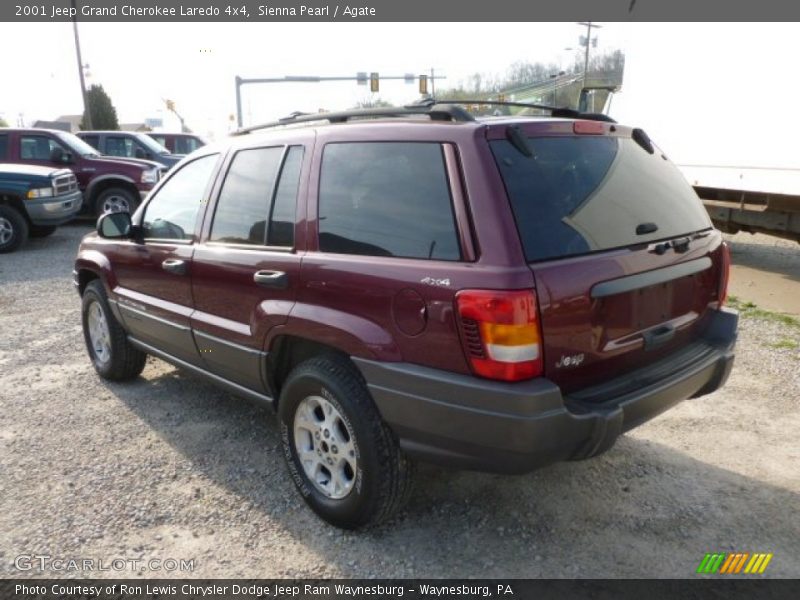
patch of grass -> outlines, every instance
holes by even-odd
[[[775,343],[769,344],[770,347],[777,349],[784,349],[795,350],[800,349],[800,341],[784,338]]]
[[[752,302],[742,300],[735,296],[728,296],[727,305],[738,310],[743,318],[753,318],[766,320],[782,324],[789,327],[800,329],[800,319],[791,315],[767,310],[760,308]]]

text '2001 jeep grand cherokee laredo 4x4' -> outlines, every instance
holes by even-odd
[[[277,410],[289,470],[303,498],[321,517],[340,527],[357,527],[391,515],[408,493],[414,459],[479,470],[519,473],[553,461],[586,458],[607,450],[618,436],[687,398],[708,394],[724,384],[732,365],[738,314],[725,308],[729,252],[690,186],[643,131],[560,110],[557,117],[476,120],[457,106],[441,104],[293,118],[307,127],[255,127],[221,146],[206,146],[173,169],[132,217],[123,213],[104,215],[80,246],[73,275],[82,298],[84,336],[96,371],[105,378],[124,381],[140,374],[148,353],[207,377],[233,393],[264,402]]]

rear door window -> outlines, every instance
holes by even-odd
[[[666,160],[658,149],[651,155],[631,138],[603,136],[528,137],[533,156],[527,158],[507,140],[491,141],[491,147],[505,184],[527,260],[537,261],[629,246],[682,235],[712,227],[708,215],[691,187],[673,164]]]
[[[134,157],[134,142],[130,138],[118,136],[108,136],[105,143],[106,149],[105,154],[113,156],[124,157]]]
[[[60,149],[66,154],[67,149],[50,137],[43,135],[27,135],[20,137],[20,158],[24,160],[29,160],[50,161],[53,150]]]
[[[289,148],[281,173],[271,210],[267,240],[268,245],[275,246],[292,247],[294,243],[294,230],[298,189],[304,149],[302,146],[294,146]]]
[[[283,147],[262,148],[242,150],[235,155],[221,190],[211,230],[210,241],[214,242],[266,246],[292,247],[294,242],[294,226],[299,177],[303,154],[303,146],[292,146],[287,150]]]
[[[242,150],[236,153],[231,164],[220,193],[211,230],[210,241],[215,242],[257,245],[266,245],[266,226],[270,202],[284,147],[272,147]]]
[[[322,252],[444,260],[460,260],[460,252],[450,191],[441,144],[405,142],[331,143],[325,149],[322,162],[319,201],[319,245]]]
[[[99,150],[99,136],[95,135],[84,135],[79,137],[95,149]]]
[[[0,137],[0,160],[6,159],[8,155],[8,135],[3,133]]]
[[[174,152],[177,154],[187,154],[191,153],[195,150],[201,146],[198,140],[191,138],[183,138],[179,137],[175,139],[175,147]]]

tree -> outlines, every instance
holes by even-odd
[[[496,98],[499,93],[514,93],[519,88],[538,84],[543,87],[544,95],[542,102],[557,102],[559,106],[577,106],[581,89],[584,84],[582,79],[558,88],[557,98],[552,92],[550,75],[562,71],[573,75],[582,74],[584,67],[583,53],[578,53],[575,58],[574,65],[562,67],[554,63],[547,64],[539,62],[518,61],[511,64],[503,74],[475,73],[469,76],[456,87],[438,90],[436,96],[440,99],[459,100]],[[590,57],[589,71],[592,77],[587,79],[589,84],[598,79],[609,85],[621,84],[625,57],[621,49],[601,54],[595,54]],[[608,92],[596,92],[595,105],[601,107]],[[493,114],[495,109],[488,107],[479,110],[477,114]]]
[[[379,96],[373,97],[366,96],[359,100],[354,108],[358,109],[365,108],[379,108],[392,107],[393,104],[385,100]]]
[[[116,111],[112,103],[110,98],[101,85],[93,84],[87,92],[87,109],[91,117],[91,128],[97,130],[119,130],[119,125]],[[83,130],[87,129],[86,122],[86,114],[80,123],[80,129]]]

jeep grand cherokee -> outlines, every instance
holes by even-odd
[[[729,252],[688,183],[645,133],[596,116],[554,110],[551,116],[475,119],[455,104],[428,105],[303,116],[247,130],[223,144],[203,147],[167,175],[134,214],[108,214],[82,242],[75,265],[75,284],[82,297],[84,336],[94,367],[103,378],[126,381],[141,374],[147,353],[207,378],[236,395],[262,402],[277,412],[286,459],[295,485],[312,509],[334,525],[353,528],[386,518],[408,495],[415,460],[496,472],[521,473],[553,461],[588,458],[609,449],[618,436],[683,400],[709,394],[724,384],[732,365],[738,315],[725,307]]]

